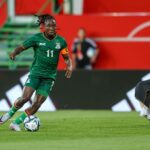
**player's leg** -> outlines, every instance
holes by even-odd
[[[24,103],[26,103],[31,97],[34,91],[36,90],[40,83],[40,79],[35,77],[29,76],[28,80],[26,81],[25,86],[29,88],[29,89],[32,89],[32,91],[30,90],[30,92],[25,92],[28,94],[26,95],[25,93],[25,96],[22,96],[26,98],[21,101],[17,101],[16,106],[18,107],[22,107]],[[10,129],[15,131],[19,131],[21,130],[19,124],[19,123],[24,121],[24,120],[27,116],[26,112],[23,112],[15,121],[10,124]]]
[[[17,110],[21,108],[27,101],[29,101],[34,91],[34,89],[30,87],[25,86],[23,90],[23,93],[21,97],[17,98],[17,101],[16,99],[13,105],[7,113],[3,114],[0,118],[0,124],[2,124],[6,122],[8,120],[15,114]]]
[[[145,104],[140,101],[138,102],[140,102],[141,110],[139,115],[142,117],[147,117],[148,114],[150,114],[150,110],[147,106],[143,105]]]
[[[52,89],[53,85],[54,85],[54,81],[51,79],[45,79],[41,80],[41,81],[37,90],[36,89],[36,93],[32,106],[26,109],[25,112],[23,112],[20,116],[16,118],[14,122],[13,123],[12,122],[10,126],[12,126],[14,124],[18,126],[19,128],[19,125],[23,122],[26,117],[31,115],[35,114],[40,107],[46,99]],[[13,129],[16,131],[19,131],[17,130]]]
[[[35,98],[35,100],[31,107],[30,107],[25,110],[25,112],[24,112],[18,117],[10,124],[10,129],[16,131],[21,131],[20,126],[19,125],[23,122],[26,117],[32,115],[37,112],[37,111],[45,100],[46,100],[46,97],[45,97],[41,95],[36,95]]]
[[[146,91],[146,94],[144,102],[146,113],[147,115],[147,119],[150,120],[150,91]]]
[[[34,115],[38,110],[43,103],[46,99],[48,97],[46,97],[42,95],[36,94],[35,97],[34,101],[32,106],[26,109],[25,111],[30,117],[30,115]]]
[[[142,81],[138,83],[135,89],[135,97],[140,101],[141,109],[140,116],[144,117],[142,116],[147,117],[149,115],[150,117],[150,111],[149,107],[150,101],[150,95],[149,97],[150,93],[148,91],[150,90],[149,81]]]
[[[54,80],[50,79],[42,79],[40,84],[36,92],[36,93],[33,103],[32,107],[29,108],[24,111],[29,115],[31,115],[35,114],[40,107],[46,99],[51,91],[54,85]]]
[[[24,120],[26,117],[31,115],[35,114],[42,104],[46,99],[46,97],[41,95],[36,94],[34,101],[34,102],[31,107],[28,108],[24,111],[26,112],[24,112],[18,117],[10,124],[10,129],[16,131],[21,131],[20,125]]]
[[[18,109],[19,109],[27,102],[31,99],[31,97],[33,94],[35,90],[36,89],[31,88],[33,87],[25,86],[23,90],[23,93],[21,97],[19,98],[14,102],[14,106]]]

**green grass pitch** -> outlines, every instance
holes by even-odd
[[[10,131],[8,127],[10,123],[10,120],[5,124],[0,126],[0,150],[30,150],[28,149],[35,150],[146,150],[150,149],[150,122],[145,119],[138,116],[138,113],[134,112],[126,113],[114,113],[110,111],[83,111],[78,110],[74,111],[70,110],[65,111],[47,112],[40,112],[36,114],[41,119],[41,126],[39,132],[28,132],[24,130],[22,125],[22,132],[16,132]],[[20,113],[18,113],[11,119],[14,119]]]

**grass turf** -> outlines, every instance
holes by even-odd
[[[41,126],[39,132],[30,132],[24,131],[22,126],[23,132],[14,132],[9,130],[8,128],[10,121],[5,124],[0,126],[0,150],[25,150],[29,149],[40,150],[141,150],[141,149],[145,150],[150,148],[150,141],[149,143],[150,135],[150,122],[143,118],[139,117],[136,112],[126,113],[114,113],[110,111],[79,111],[81,110],[76,111],[66,110],[68,111],[42,112],[36,114],[41,120]],[[19,115],[19,112],[15,116]]]

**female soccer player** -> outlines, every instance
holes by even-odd
[[[22,96],[17,99],[14,103],[11,109],[6,113],[0,117],[0,124],[4,123],[12,117],[15,113],[18,110],[28,101],[31,99],[32,94],[36,91],[35,99],[31,107],[28,108],[18,117],[10,124],[10,129],[16,131],[21,131],[21,129],[19,125],[23,122],[26,117],[35,114],[42,104],[46,99],[52,89],[53,86],[56,78],[58,61],[59,61],[59,55],[60,53],[63,57],[65,61],[67,67],[66,68],[66,75],[65,73],[66,78],[70,78],[72,73],[72,62],[70,58],[67,46],[67,44],[64,38],[60,36],[56,33],[56,21],[54,17],[50,15],[42,15],[38,17],[39,25],[43,27],[44,31],[43,33],[38,33],[29,38],[25,41],[24,41],[22,45],[18,47],[12,52],[9,54],[10,59],[15,60],[15,57],[21,53],[31,47],[33,47],[34,53],[34,59],[31,67],[29,76],[25,84],[23,91]]]
[[[140,114],[140,116],[143,116],[150,120],[150,80],[145,80],[147,81],[142,81],[137,84],[135,90],[135,97],[139,100],[141,104],[142,110]]]

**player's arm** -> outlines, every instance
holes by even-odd
[[[10,59],[15,60],[15,57],[25,50],[26,50],[31,47],[34,47],[36,44],[36,36],[34,35],[24,41],[21,46],[19,46],[13,51],[9,54]]]
[[[73,70],[76,69],[76,54],[74,53],[72,53],[72,57],[73,65]]]
[[[91,59],[91,61],[90,59],[91,63],[95,63],[98,56],[100,52],[100,51],[97,47],[95,50],[95,54],[94,55]]]
[[[25,50],[28,49],[23,46],[17,46],[19,47],[15,48],[16,49],[9,54],[10,59],[15,60],[15,57]]]
[[[76,69],[76,65],[77,51],[80,50],[81,50],[81,44],[79,43],[74,42],[72,48],[72,57],[73,65],[73,69]]]
[[[67,66],[66,69],[65,77],[68,78],[70,78],[72,74],[72,61],[69,55],[68,49],[66,48],[64,48],[61,52],[62,55],[64,59]]]

